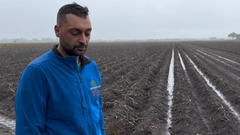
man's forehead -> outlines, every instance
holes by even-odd
[[[86,29],[90,29],[91,27],[91,22],[89,16],[86,16],[86,18],[77,16],[72,14],[67,14],[66,17],[66,22],[65,22],[67,26],[76,27],[74,28],[84,29],[82,28]]]
[[[85,22],[89,21],[90,23],[90,19],[89,16],[83,17],[78,16],[73,14],[66,14],[66,20],[69,21],[67,20],[76,21],[87,21]]]

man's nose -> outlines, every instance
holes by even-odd
[[[86,44],[87,40],[86,42],[87,39],[85,35],[86,34],[81,34],[81,36],[79,38],[79,42],[83,44]]]

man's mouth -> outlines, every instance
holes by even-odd
[[[83,47],[76,47],[77,50],[84,51],[85,49],[85,47],[81,46]]]

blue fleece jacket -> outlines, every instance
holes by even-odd
[[[56,56],[52,50],[51,50],[30,63],[24,71],[21,77],[16,96],[15,108],[16,110],[16,135],[93,135],[105,135],[102,108],[102,104],[100,92],[101,88],[101,77],[97,66],[95,62],[89,58],[87,58],[90,62],[79,70],[78,69],[76,56],[62,57]]]

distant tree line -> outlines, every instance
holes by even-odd
[[[3,39],[0,39],[0,43],[29,43],[33,42],[31,43],[35,42],[33,43],[38,42],[58,42],[59,39],[58,38],[52,39],[54,38],[44,38],[40,39],[36,38],[29,39],[23,38],[13,38],[9,39],[5,38],[1,38]]]
[[[240,34],[238,34],[234,32],[231,33],[227,36],[233,39],[240,40]]]

